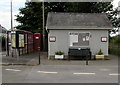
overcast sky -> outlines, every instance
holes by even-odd
[[[0,2],[0,9],[1,7],[0,14],[0,24],[7,29],[10,29],[11,25],[10,22],[11,24],[11,18],[9,17],[11,17],[10,13],[11,15],[10,10],[10,2],[11,0],[3,0]],[[13,26],[17,26],[18,24],[14,19],[16,18],[15,15],[17,15],[19,12],[19,8],[21,8],[25,7],[25,1],[27,0],[13,0],[11,1],[13,1]],[[118,7],[118,3],[120,0],[114,0],[113,5],[114,3],[114,7]]]

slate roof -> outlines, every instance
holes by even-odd
[[[90,29],[104,29],[102,28],[107,29],[111,29],[112,27],[111,23],[110,22],[105,13],[63,13],[55,12],[57,13],[53,12],[50,12],[49,14],[48,12],[47,23],[46,25],[47,29],[62,29],[64,26],[64,29],[87,29],[85,28]]]

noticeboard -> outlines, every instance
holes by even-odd
[[[12,34],[12,47],[15,48],[16,48],[16,34]]]
[[[17,32],[11,32],[11,36],[12,40],[11,38],[12,42],[12,48],[24,48],[25,46],[25,36],[24,32],[20,31],[15,31]]]
[[[18,34],[19,38],[19,47],[24,47],[24,34]]]
[[[70,32],[69,35],[69,46],[72,47],[86,46],[89,46],[90,34],[89,32]]]

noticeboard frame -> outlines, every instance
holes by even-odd
[[[11,35],[14,35],[14,33],[16,37],[14,41],[14,42],[16,45],[17,46],[12,46],[12,48],[25,48],[25,32],[23,31],[15,31],[13,34],[11,31]],[[22,39],[20,39],[20,34],[22,37]],[[18,41],[21,40],[23,41]],[[21,42],[21,47],[20,45]],[[23,46],[22,47],[22,45],[23,45]]]
[[[56,42],[56,37],[54,36],[50,36],[49,38],[49,42]]]
[[[101,42],[107,42],[107,37],[101,37]]]

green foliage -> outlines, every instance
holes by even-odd
[[[111,48],[109,48],[109,53],[115,55],[120,56],[120,47],[119,47],[115,45],[111,45]]]
[[[112,6],[110,2],[80,2],[78,3],[78,2],[65,3],[66,4],[66,7],[65,10],[66,12],[79,12],[79,13],[102,13],[102,12],[105,12],[111,9],[110,8],[112,8]],[[111,6],[109,6],[110,4]],[[109,7],[108,6],[109,6]]]
[[[29,3],[25,3],[25,8],[20,8],[19,11],[20,11],[18,15],[15,16],[17,17],[16,20],[17,21],[22,24],[19,25],[15,27],[18,29],[34,32],[38,32],[42,33],[42,10],[41,6],[42,8],[42,3],[30,2]]]
[[[120,23],[118,22],[120,22],[120,18],[118,18],[118,13],[119,15],[120,11],[118,11],[118,9],[113,10],[113,9],[107,13],[107,15],[112,24],[113,28],[114,27],[111,31],[110,29],[110,33],[114,33],[118,32],[118,29],[120,27]],[[117,29],[113,29],[116,28],[117,28]]]
[[[116,37],[115,43],[118,44],[120,44],[120,37]]]
[[[45,4],[45,8],[46,12],[70,12],[85,13],[99,13],[106,12],[112,8],[112,4],[109,2],[46,2]]]
[[[120,37],[116,36],[117,37],[111,37],[110,40],[109,44],[110,42],[109,46],[110,44],[109,53],[115,55],[120,56]]]
[[[109,49],[109,53],[115,55],[120,56],[120,48],[117,48],[113,47]]]
[[[103,53],[101,49],[98,51],[98,55],[102,55]]]
[[[120,27],[119,20],[120,22],[120,18],[117,17],[117,16],[120,12],[119,10],[118,12],[118,9],[113,10],[113,8],[110,12],[109,10],[108,17],[111,21],[114,28],[115,27]]]
[[[111,37],[110,39],[110,43],[115,44],[120,44],[120,37],[114,36],[116,37]]]
[[[80,3],[76,2],[71,2],[73,3],[66,3],[66,6],[65,11],[68,12],[76,12],[83,13],[87,13],[96,12],[92,10],[94,8],[94,4],[96,3],[92,2],[78,2]]]
[[[44,6],[45,10],[44,8],[45,14],[45,26],[46,24],[47,16],[48,12],[71,12],[86,13],[99,13],[106,12],[112,8],[112,6],[110,2],[103,2],[105,3],[101,2],[45,2],[44,4],[45,8]],[[22,24],[19,25],[15,27],[18,29],[25,30],[33,32],[38,32],[42,33],[42,28],[43,30],[42,25],[43,21],[42,12],[42,4],[41,2],[37,3],[39,2],[26,2],[25,4],[25,8],[20,8],[19,11],[20,11],[18,15],[15,16],[17,17],[16,20],[17,21]]]
[[[65,53],[61,51],[58,51],[54,53],[57,55],[63,55]]]

